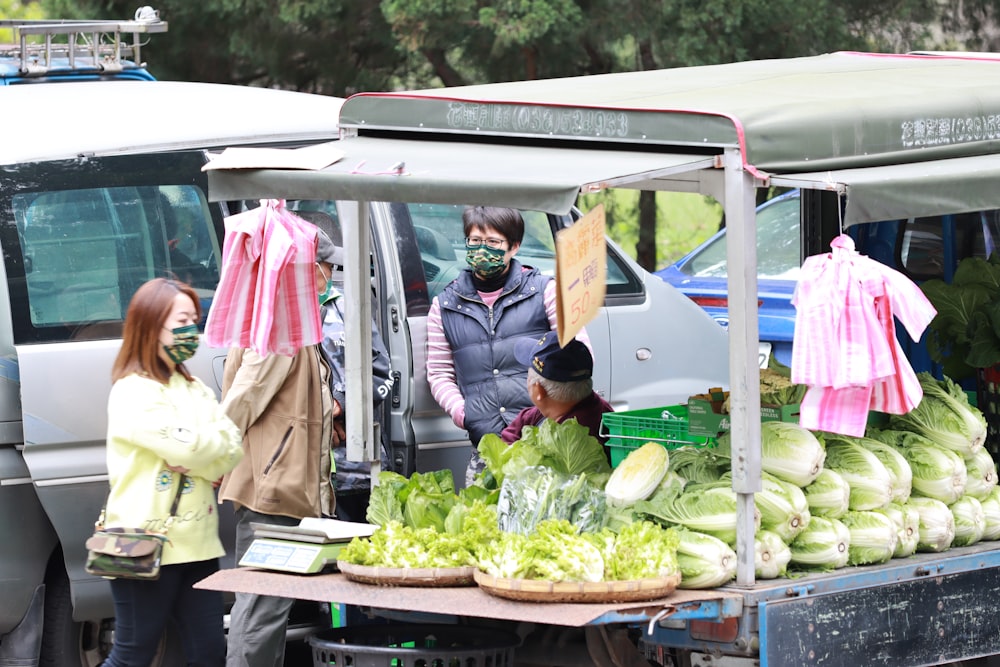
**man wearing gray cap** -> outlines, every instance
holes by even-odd
[[[239,465],[222,479],[218,498],[232,501],[236,510],[236,560],[241,558],[254,540],[253,523],[294,526],[304,517],[334,517],[335,495],[330,473],[334,432],[334,403],[330,385],[331,369],[319,343],[301,348],[293,357],[276,354],[261,356],[249,349],[232,348],[225,359],[222,408],[243,432],[244,457]],[[231,612],[227,657],[227,667],[275,667],[283,664],[287,622],[293,599],[238,593]],[[320,302],[329,293],[337,250],[328,235],[319,229],[316,266]]]

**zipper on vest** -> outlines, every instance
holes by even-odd
[[[282,438],[278,448],[277,448],[272,456],[269,460],[263,472],[264,475],[267,475],[282,452],[293,430],[291,426],[290,426]]]

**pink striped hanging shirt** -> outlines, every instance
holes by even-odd
[[[859,436],[864,434],[869,409],[901,415],[916,406],[923,396],[920,385],[895,336],[894,317],[900,321],[914,340],[918,340],[936,312],[920,288],[899,272],[856,252],[853,239],[842,234],[831,242],[832,252],[806,258],[793,300],[797,310],[792,359],[792,381],[810,386],[801,407],[800,424],[806,428]]]
[[[317,240],[316,227],[286,209],[284,200],[261,200],[261,207],[226,218],[222,274],[206,324],[205,335],[207,344],[218,347],[236,346],[251,349],[263,356],[272,353],[292,356],[302,347],[318,343],[322,337],[315,267]]]

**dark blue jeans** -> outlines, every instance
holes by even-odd
[[[111,581],[115,615],[115,633],[113,649],[102,667],[148,667],[154,657],[162,634],[171,620],[179,632],[188,665],[192,667],[221,667],[225,664],[226,642],[223,623],[224,605],[222,592],[194,589],[192,585],[219,570],[218,559],[204,561],[162,566],[159,580],[151,581],[116,579]]]

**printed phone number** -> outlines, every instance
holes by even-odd
[[[451,128],[486,130],[498,130],[573,136],[624,137],[628,136],[628,116],[621,112],[574,109],[554,109],[529,106],[468,103],[455,102],[450,104],[447,116],[447,125]]]

